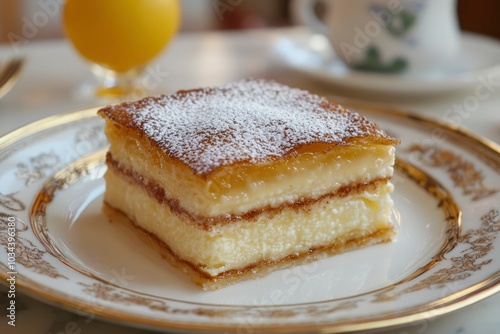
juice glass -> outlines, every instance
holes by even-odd
[[[133,83],[151,60],[160,53],[173,37],[178,29],[180,17],[180,7],[177,0],[66,0],[63,13],[63,24],[66,35],[80,55],[88,61],[93,72],[101,79],[101,83],[96,90],[98,96],[124,96],[139,88]]]

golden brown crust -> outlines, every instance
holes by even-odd
[[[261,80],[235,83],[236,87],[230,86],[184,90],[168,96],[151,97],[134,102],[124,103],[99,109],[98,114],[107,120],[136,132],[171,158],[182,162],[196,174],[205,179],[219,168],[238,164],[269,163],[306,152],[313,146],[322,145],[323,150],[327,151],[335,147],[349,145],[360,142],[364,145],[394,145],[400,142],[396,139],[392,138],[386,134],[375,124],[355,113],[350,112],[339,105],[312,94]],[[237,143],[245,140],[237,136],[246,131],[244,118],[238,114],[235,120],[228,118],[221,121],[219,128],[210,123],[207,127],[187,127],[184,133],[163,131],[162,126],[168,125],[170,120],[164,114],[174,114],[186,104],[186,109],[190,108],[192,100],[197,101],[220,95],[221,109],[217,114],[226,117],[224,108],[225,94],[238,94],[238,90],[244,90],[246,82],[250,82],[265,91],[268,85],[282,95],[291,95],[290,101],[285,107],[293,111],[294,107],[306,109],[304,115],[315,115],[320,111],[323,115],[319,117],[314,116],[314,122],[306,124],[305,136],[296,135],[296,130],[278,134],[280,138],[274,145],[279,149],[270,153],[260,153],[256,156],[241,153],[245,151],[259,152],[260,145],[266,145],[270,138],[264,136],[259,144],[260,137],[249,141],[256,147],[244,147],[240,149],[238,145],[245,145],[249,143]],[[189,149],[180,149],[177,140],[181,136],[203,138]],[[298,115],[297,120],[293,119],[283,126],[270,130],[270,137],[274,138],[274,131],[288,131],[290,125],[301,125],[301,115]],[[211,156],[207,158],[206,151],[215,152],[223,144],[235,149],[223,156]],[[274,111],[264,113],[262,127],[256,131],[269,128],[266,118]],[[181,118],[201,118],[205,116],[189,112],[187,116],[182,114]],[[316,131],[318,124],[325,124],[326,132]],[[232,121],[242,128],[227,127]],[[151,131],[151,124],[158,125],[158,129]],[[175,104],[174,112],[168,108]],[[154,108],[154,112],[143,112]],[[174,136],[174,139],[162,137]],[[307,102],[305,107],[300,103]],[[237,144],[230,143],[233,139]],[[256,96],[256,100],[262,97]],[[280,122],[280,118],[274,122]]]
[[[104,209],[110,218],[111,222],[117,221],[125,223],[137,231],[142,240],[156,249],[170,264],[188,274],[193,282],[207,290],[215,290],[240,281],[263,277],[274,271],[292,267],[301,264],[312,262],[325,257],[356,249],[362,247],[391,241],[395,233],[394,229],[390,224],[385,228],[379,229],[375,231],[365,231],[355,238],[343,240],[338,240],[334,243],[329,245],[313,248],[305,252],[297,254],[291,254],[281,259],[274,261],[263,261],[249,265],[243,268],[230,270],[220,273],[216,276],[212,276],[203,271],[203,266],[192,263],[183,259],[174,253],[169,246],[162,241],[155,235],[147,231],[130,219],[121,211],[106,203]],[[120,219],[113,219],[113,215],[121,215]]]
[[[132,170],[121,167],[117,161],[113,159],[111,153],[107,153],[106,160],[108,167],[123,178],[128,182],[145,190],[151,198],[168,207],[170,211],[178,216],[184,221],[204,230],[210,230],[216,225],[221,225],[233,223],[240,221],[254,221],[262,214],[267,214],[270,219],[275,215],[281,213],[284,209],[291,208],[297,211],[306,210],[313,204],[326,198],[331,199],[343,198],[352,195],[356,195],[368,190],[376,189],[379,185],[384,184],[390,181],[390,177],[376,179],[366,182],[361,182],[342,186],[333,193],[324,194],[316,198],[303,198],[292,203],[284,203],[276,207],[268,206],[252,210],[240,215],[233,215],[227,214],[222,216],[210,217],[206,217],[189,212],[189,210],[181,206],[178,200],[167,197],[162,187],[154,181],[150,180],[143,176]]]

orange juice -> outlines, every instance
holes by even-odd
[[[121,73],[129,71],[145,64],[160,53],[177,31],[180,18],[180,7],[177,0],[67,0],[64,8],[63,21],[66,34],[80,54],[88,60],[110,70]]]

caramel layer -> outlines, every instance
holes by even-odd
[[[155,182],[150,180],[130,169],[125,168],[119,165],[119,162],[113,159],[112,155],[108,152],[106,159],[108,168],[112,168],[115,172],[123,177],[129,182],[145,189],[152,198],[156,199],[159,203],[167,205],[171,211],[180,217],[185,221],[189,222],[202,229],[209,230],[215,225],[222,225],[243,220],[250,221],[254,221],[261,213],[267,213],[271,217],[282,212],[283,208],[292,208],[297,211],[303,210],[307,210],[310,205],[321,200],[328,198],[332,199],[345,197],[362,193],[362,192],[376,189],[378,185],[389,182],[390,178],[381,178],[369,181],[346,185],[339,188],[333,193],[328,193],[316,198],[307,198],[301,199],[292,203],[284,203],[276,207],[267,206],[257,209],[249,211],[241,215],[232,215],[228,214],[215,217],[206,217],[194,214],[180,205],[178,200],[168,197],[162,187]]]

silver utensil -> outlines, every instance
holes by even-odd
[[[0,65],[0,98],[7,94],[14,85],[18,78],[24,64],[25,59],[21,57],[16,57],[8,60]]]

